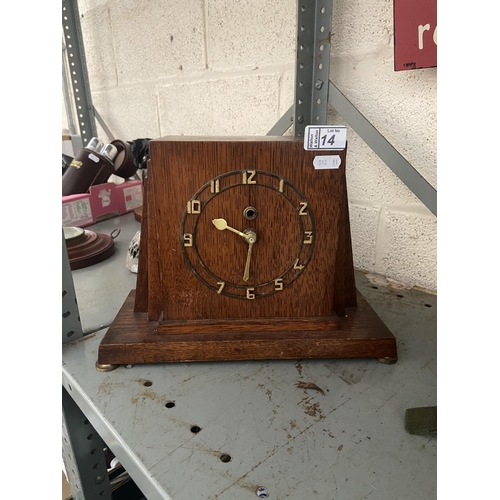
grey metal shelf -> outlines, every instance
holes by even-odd
[[[436,437],[431,435],[417,436],[408,434],[404,427],[405,410],[411,407],[436,405],[436,297],[417,290],[399,290],[373,285],[362,272],[356,272],[357,287],[398,339],[399,362],[394,365],[385,365],[373,360],[319,360],[186,363],[122,366],[109,373],[98,372],[95,368],[99,343],[105,333],[103,329],[63,346],[63,386],[93,428],[119,459],[148,500],[236,499],[255,498],[257,486],[265,486],[271,498],[364,498],[390,500],[432,498],[436,495]],[[101,303],[100,309],[87,317],[91,324],[112,319],[110,304],[120,302],[134,285],[134,275],[125,266],[124,255],[125,241],[134,234],[138,226],[132,214],[91,227],[102,232],[120,224],[124,241],[118,246],[116,258],[73,273],[77,298],[85,325],[85,312],[90,301]],[[89,285],[109,281],[107,287],[96,286],[90,293]]]
[[[140,230],[140,224],[135,220],[133,212],[114,218],[98,223],[92,227],[99,232],[109,235],[116,230],[120,231],[114,241],[115,253],[109,258],[96,266],[92,266],[74,271],[72,275],[75,288],[78,292],[77,296],[80,309],[80,315],[83,333],[88,334],[109,326],[121,307],[130,290],[135,288],[136,275],[125,268],[126,257],[129,244],[136,232]]]

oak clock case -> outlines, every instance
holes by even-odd
[[[149,142],[151,161],[145,186],[141,231],[141,247],[136,290],[131,292],[100,345],[98,363],[143,363],[245,359],[280,359],[346,357],[371,357],[389,360],[396,360],[396,340],[355,288],[345,175],[346,151],[324,152],[304,151],[302,140],[291,137],[209,138],[169,137]],[[320,154],[334,154],[340,157],[340,168],[315,170],[313,159]]]
[[[340,243],[338,226],[344,213],[347,200],[343,193],[343,169],[315,171],[313,164],[314,153],[303,150],[301,142],[296,140],[240,141],[159,141],[150,145],[151,169],[148,189],[156,209],[151,225],[158,243],[152,246],[150,260],[157,263],[162,290],[158,298],[149,304],[148,312],[151,320],[204,320],[208,319],[326,317],[343,312],[343,306],[336,312],[333,286],[336,246]],[[239,235],[229,230],[219,230],[212,221],[225,220],[228,226],[240,232],[254,230],[257,240],[252,248],[249,281],[242,281],[250,247]],[[247,220],[248,209],[255,210],[255,219]],[[345,164],[345,150],[339,153]],[[190,244],[190,234],[193,239],[193,247],[185,246]],[[339,297],[345,292],[338,290]]]

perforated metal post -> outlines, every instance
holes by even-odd
[[[83,38],[80,24],[78,6],[77,0],[62,0],[62,22],[63,34],[65,42],[69,68],[69,79],[72,85],[78,124],[83,145],[86,146],[88,142],[93,136],[97,136],[97,130],[93,110],[85,56]]]
[[[78,339],[83,336],[83,332],[79,312],[75,290],[70,267],[66,244],[64,236],[64,231],[62,231],[62,344]]]
[[[107,471],[104,453],[104,443],[93,427],[64,387],[62,387],[62,433],[63,439],[62,446],[64,463],[74,500],[111,499],[111,488]],[[62,344],[83,337],[83,333],[64,235],[62,230]]]
[[[330,55],[330,43],[332,12],[332,0],[298,0],[297,11],[297,57],[295,79],[294,122],[294,136],[303,136],[307,125],[321,125],[326,124],[328,98]]]
[[[97,499],[108,500],[112,499],[111,487],[104,452],[104,442],[63,386],[62,391],[63,423],[63,459],[74,500],[92,500]]]

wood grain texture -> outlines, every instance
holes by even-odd
[[[345,306],[351,308],[357,306],[357,292],[355,284],[355,278],[353,262],[352,242],[351,235],[348,202],[347,187],[345,178],[344,177],[345,189],[344,187],[345,205],[346,208],[345,213],[345,252],[344,256],[345,260],[343,269],[345,274],[344,284]]]
[[[162,304],[161,273],[159,257],[161,251],[159,247],[158,239],[157,226],[161,226],[161,221],[158,220],[158,210],[155,203],[155,192],[152,188],[154,185],[154,170],[150,164],[148,171],[148,190],[147,213],[143,213],[143,217],[146,216],[147,220],[147,229],[148,261],[147,270],[148,298],[147,302],[148,306],[148,317],[150,321],[157,321],[162,317],[163,313]]]
[[[157,323],[149,321],[146,313],[134,313],[133,308],[135,291],[132,291],[102,340],[99,348],[98,363],[107,364],[131,364],[173,362],[279,359],[332,358],[397,358],[396,339],[358,291],[357,297],[358,307],[346,309],[347,317],[339,318],[339,329],[332,332],[303,332],[299,331],[279,332],[263,332],[192,334],[167,335],[157,333]]]
[[[157,333],[162,334],[195,334],[218,333],[238,333],[250,331],[255,332],[267,332],[271,330],[277,332],[301,331],[306,332],[320,331],[327,332],[339,329],[339,319],[336,315],[335,317],[291,318],[247,318],[220,320],[221,319],[203,320],[182,320],[164,321],[158,324]]]
[[[159,301],[149,308],[150,318],[157,321],[162,311],[165,320],[185,319],[304,317],[329,316],[344,310],[346,280],[353,277],[353,262],[347,262],[345,237],[347,214],[345,190],[345,150],[338,152],[342,160],[340,169],[314,170],[313,160],[317,153],[303,150],[302,141],[288,137],[248,139],[200,140],[172,138],[150,142],[151,165],[149,202],[155,206],[149,240],[155,248],[150,256],[153,268],[149,274],[149,297]],[[204,266],[200,266],[199,274],[208,268],[223,281],[241,287],[262,283],[274,279],[293,262],[304,235],[296,221],[300,197],[292,201],[298,206],[292,206],[274,191],[259,183],[263,176],[256,175],[257,185],[239,185],[211,199],[209,189],[199,190],[217,176],[244,169],[269,172],[285,179],[304,194],[315,219],[314,249],[306,270],[291,284],[278,293],[254,300],[237,299],[216,293],[197,278],[186,264],[180,241],[180,224],[188,203],[195,195],[204,206],[196,224],[197,249]],[[258,233],[258,242],[253,246],[252,276],[247,284],[241,280],[249,246],[229,231],[217,231],[210,222],[215,218],[225,218],[230,226],[242,230],[251,226]],[[243,211],[248,206],[254,206],[260,215],[251,223],[244,218]],[[214,278],[211,283],[215,287],[218,280]],[[349,289],[355,285],[347,282]],[[290,197],[295,196],[289,188]]]

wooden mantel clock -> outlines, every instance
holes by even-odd
[[[346,150],[336,151],[341,160],[339,169],[314,169],[313,162],[316,156],[333,152],[305,151],[302,140],[291,137],[208,138],[171,137],[150,141],[150,158],[143,210],[137,288],[129,296],[100,344],[97,365],[228,360],[371,357],[393,363],[397,358],[395,338],[355,288],[345,176]]]

